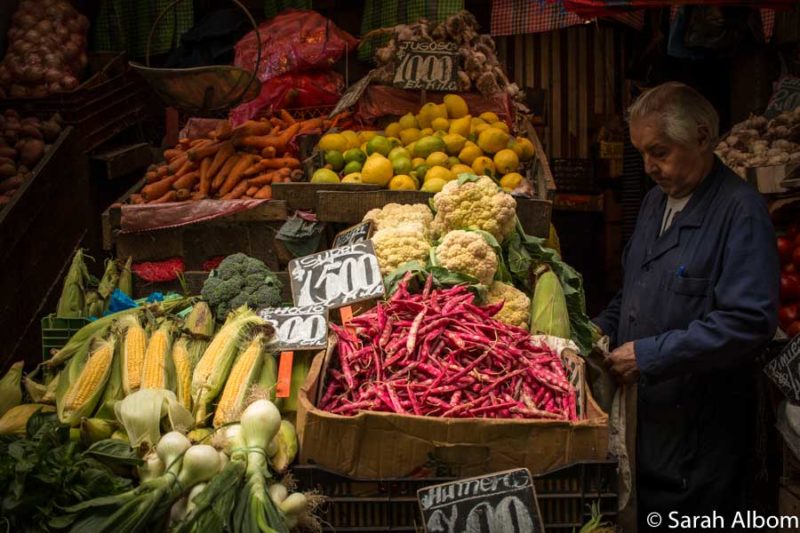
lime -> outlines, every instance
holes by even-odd
[[[366,159],[367,156],[364,152],[357,148],[352,149],[348,150],[343,155],[345,163],[356,161],[362,164]]]
[[[352,173],[359,173],[362,168],[362,163],[355,161],[351,161],[344,166],[343,173],[345,176]]]
[[[328,183],[326,184],[339,183],[340,181],[338,175],[334,172],[332,170],[323,168],[318,170],[314,172],[311,179],[311,183]]]
[[[326,152],[324,157],[326,164],[330,164],[333,169],[338,171],[342,169],[345,162],[342,153],[338,151],[331,150]]]

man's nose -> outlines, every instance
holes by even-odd
[[[646,174],[652,174],[657,172],[658,168],[651,157],[645,154],[644,159],[644,166]]]

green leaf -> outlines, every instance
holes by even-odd
[[[403,280],[407,273],[411,272],[413,276],[417,277],[418,275],[426,273],[425,265],[418,261],[411,261],[402,264],[394,271],[388,274],[384,278],[384,285],[386,290],[386,294],[390,296],[395,292],[399,283]]]
[[[480,177],[474,174],[463,173],[458,176],[458,182],[459,186],[463,185],[466,183],[479,181]]]
[[[88,450],[84,452],[84,456],[91,456],[109,465],[118,465],[137,466],[144,463],[136,454],[127,442],[115,439],[104,439],[93,444]]]

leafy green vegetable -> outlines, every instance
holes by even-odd
[[[424,264],[418,261],[412,261],[403,264],[384,278],[384,284],[386,288],[386,293],[389,297],[394,293],[400,283],[407,275],[411,276],[410,282],[420,290],[426,281],[429,275],[433,275],[433,283],[436,288],[443,288],[458,285],[465,285],[475,294],[479,301],[486,301],[486,287],[482,286],[477,279],[468,275],[452,271],[440,266],[435,266],[430,263]]]

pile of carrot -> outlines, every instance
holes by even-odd
[[[164,162],[150,167],[145,175],[145,184],[138,194],[131,195],[130,204],[153,204],[210,199],[272,199],[272,183],[302,180],[303,176],[300,163],[290,144],[297,135],[328,129],[335,121],[319,118],[296,120],[286,110],[280,110],[272,117],[249,121],[235,128],[227,121],[221,121],[218,127],[204,138],[192,139],[181,139],[176,147],[164,151]]]

